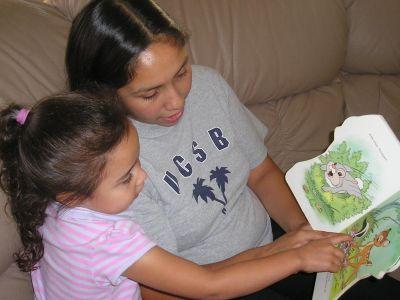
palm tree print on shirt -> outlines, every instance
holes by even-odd
[[[225,207],[227,203],[227,199],[225,193],[225,186],[228,182],[227,174],[231,172],[225,167],[216,167],[216,169],[210,171],[211,175],[210,176],[210,182],[215,180],[222,194],[224,200],[221,200],[216,197],[214,193],[214,189],[210,186],[206,185],[203,185],[205,179],[201,178],[197,178],[197,181],[194,185],[193,196],[198,204],[199,197],[208,204],[207,200],[216,201],[223,205],[222,213],[226,215],[226,209]]]

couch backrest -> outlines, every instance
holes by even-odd
[[[345,59],[346,33],[344,6],[340,0],[329,1],[311,0],[296,1],[290,0],[273,1],[247,0],[159,0],[159,4],[173,15],[192,35],[189,47],[193,63],[208,65],[219,70],[232,86],[242,101],[248,104],[263,102],[302,92],[331,82],[337,74]],[[3,70],[0,74],[0,100],[28,103],[41,97],[65,88],[64,53],[65,45],[71,19],[87,1],[71,0],[23,1],[5,0],[1,2],[0,21],[0,42],[3,46],[0,52],[0,60]],[[7,6],[13,6],[12,12]],[[54,6],[45,5],[43,1]]]
[[[247,104],[260,103],[303,92],[329,83],[334,79],[344,62],[346,45],[346,17],[344,7],[341,1],[304,0],[300,1],[287,0],[273,1],[247,0],[160,0],[157,2],[186,27],[191,35],[190,45],[190,54],[196,64],[208,65],[219,70],[232,86],[242,101]]]
[[[43,97],[61,90],[65,88],[64,55],[67,36],[69,31],[70,23],[58,9],[38,1],[1,0],[0,6],[0,103],[15,102],[28,105]]]
[[[219,70],[232,86],[244,103],[251,104],[274,100],[328,84],[337,76],[340,69],[350,73],[399,75],[400,71],[400,36],[397,31],[400,26],[400,5],[398,0],[385,0],[384,4],[379,0],[334,0],[330,1],[312,0],[297,1],[293,0],[267,1],[269,0],[158,0],[159,4],[178,20],[192,35],[189,47],[193,62],[210,66]],[[0,103],[12,101],[28,103],[41,97],[65,88],[64,54],[70,21],[88,0],[2,0],[0,4],[0,64],[2,68],[0,75]]]
[[[377,0],[344,0],[345,6],[349,33],[347,47],[345,63],[343,67],[343,71],[359,74],[390,74],[395,75],[400,73],[400,2],[397,0],[387,0],[383,1]]]
[[[346,102],[346,115],[361,115],[371,113],[378,113],[383,115],[391,126],[399,139],[400,137],[400,1],[396,0],[344,0],[349,34],[345,62],[342,75],[344,97]]]

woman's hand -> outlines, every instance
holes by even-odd
[[[265,246],[265,250],[267,255],[271,255],[279,252],[297,248],[301,247],[312,241],[320,239],[332,238],[336,237],[343,236],[342,234],[320,231],[316,231],[311,229],[310,225],[304,225],[301,229],[287,233],[283,235],[272,243]]]
[[[295,251],[298,258],[298,262],[300,263],[300,270],[307,272],[336,272],[340,270],[343,266],[343,261],[345,257],[345,252],[336,245],[346,241],[350,241],[352,239],[350,236],[341,234],[336,234],[329,237],[324,238],[310,241],[306,244],[300,247]]]

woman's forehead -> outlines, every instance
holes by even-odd
[[[144,90],[152,89],[167,82],[173,78],[187,62],[188,56],[185,47],[181,47],[169,44],[170,43],[153,43],[145,50],[140,54],[135,64],[134,65],[133,80],[126,85],[130,93],[135,93]]]

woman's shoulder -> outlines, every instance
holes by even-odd
[[[192,90],[197,92],[204,93],[212,91],[218,95],[218,97],[225,95],[230,88],[228,84],[220,73],[216,70],[212,68],[206,66],[198,65],[192,65]]]
[[[192,65],[192,69],[194,73],[202,75],[208,75],[206,74],[213,75],[220,75],[218,71],[210,67],[202,65],[194,65],[196,64]]]
[[[201,65],[192,65],[192,72],[193,82],[202,81],[212,84],[214,84],[217,82],[224,81],[224,80],[220,73],[216,70],[210,67]]]

